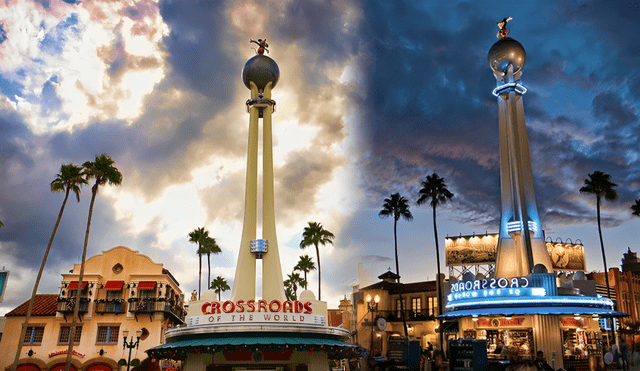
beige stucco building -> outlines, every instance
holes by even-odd
[[[84,281],[81,286],[80,321],[81,331],[76,337],[72,359],[73,370],[112,371],[118,369],[119,359],[128,360],[128,350],[123,349],[123,332],[128,331],[130,340],[138,330],[142,331],[138,350],[133,350],[132,358],[141,361],[146,358],[145,350],[164,343],[165,331],[184,323],[184,299],[178,283],[171,273],[145,255],[124,246],[119,246],[87,259],[85,267]],[[18,371],[57,371],[64,368],[69,338],[69,331],[73,314],[73,299],[78,286],[80,264],[75,264],[73,270],[62,275],[61,289],[59,294],[37,296],[27,333],[24,339]],[[25,318],[29,300],[6,315],[6,323],[0,346],[0,367],[6,370],[10,369],[17,347],[22,324]]]

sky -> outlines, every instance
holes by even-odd
[[[80,164],[106,152],[123,175],[122,185],[101,187],[95,205],[88,247],[88,257],[122,244],[165,264],[188,294],[198,287],[196,246],[188,241],[188,233],[203,225],[217,241],[223,252],[212,257],[212,279],[220,275],[232,284],[242,228],[248,121],[245,102],[251,95],[241,81],[242,66],[256,53],[249,39],[265,38],[282,74],[273,94],[275,198],[278,241],[284,275],[291,272],[303,252],[315,258],[315,251],[299,249],[303,227],[314,220],[336,235],[333,246],[321,247],[322,297],[333,309],[358,281],[358,262],[374,277],[394,268],[393,220],[377,217],[385,198],[398,191],[409,200],[414,220],[398,222],[399,265],[403,283],[435,279],[435,246],[431,208],[416,205],[421,180],[435,172],[444,178],[455,198],[437,210],[439,245],[443,250],[445,236],[498,231],[500,214],[499,154],[497,100],[491,93],[496,83],[486,58],[489,48],[497,41],[498,21],[511,15],[510,36],[521,42],[527,53],[521,81],[529,91],[523,96],[538,209],[547,238],[583,242],[587,257],[587,271],[603,269],[595,215],[595,197],[578,193],[588,174],[598,170],[612,175],[620,199],[602,205],[603,235],[609,267],[618,266],[625,250],[640,251],[640,219],[631,215],[630,207],[640,195],[638,103],[640,98],[640,5],[637,1],[399,1],[297,0],[225,1],[3,0],[0,4],[0,222],[0,265],[11,271],[0,315],[28,299],[64,195],[50,192],[49,185],[64,163]],[[38,292],[58,294],[62,275],[80,262],[91,189],[84,186],[79,203],[69,199]],[[309,274],[309,288],[317,292],[317,273]]]

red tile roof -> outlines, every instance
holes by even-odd
[[[57,307],[57,300],[60,295],[54,294],[40,294],[36,296],[32,311],[32,316],[55,316]],[[8,316],[26,316],[29,304],[29,299],[27,301],[5,315]]]

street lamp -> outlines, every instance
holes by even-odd
[[[378,309],[378,304],[380,300],[380,299],[379,295],[376,295],[372,303],[372,297],[368,294],[365,299],[366,300],[368,309],[371,314],[371,332],[370,349],[372,354],[373,343],[374,321],[374,316]]]
[[[137,338],[134,343],[134,337],[132,336],[130,341],[128,342],[127,340],[129,332],[128,330],[123,330],[124,341],[123,342],[123,349],[129,349],[129,353],[127,365],[127,371],[131,370],[130,369],[131,357],[131,353],[132,349],[136,348],[137,349],[138,348],[140,339],[142,332],[141,330],[137,330],[136,333],[136,338]]]

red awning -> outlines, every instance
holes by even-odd
[[[110,290],[117,291],[121,290],[124,283],[124,281],[107,281],[107,282],[104,287],[105,290]]]
[[[78,281],[73,281],[75,282],[70,282],[67,288],[69,290],[77,290],[78,286]],[[84,281],[82,283],[82,290],[86,289],[87,283],[88,282]]]
[[[146,281],[146,282],[143,281],[138,284],[138,289],[141,290],[147,290],[154,289],[157,283],[155,282],[150,282]]]

